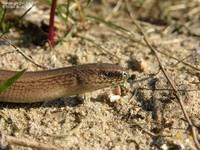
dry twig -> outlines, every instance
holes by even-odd
[[[121,6],[123,2],[123,0],[118,0],[116,5],[112,11],[113,12],[109,13],[109,15],[104,19],[107,21],[108,21],[112,18],[114,14],[116,14],[119,9]]]
[[[52,145],[48,144],[40,143],[41,142],[32,141],[26,138],[22,138],[16,137],[11,136],[2,134],[3,135],[1,136],[5,138],[7,142],[15,144],[15,145],[24,146],[30,147],[34,149],[38,149],[49,150],[62,150],[63,148],[56,147]]]
[[[1,36],[0,37],[1,38],[7,42],[14,48],[15,48],[15,51],[20,54],[27,60],[39,67],[45,69],[50,69],[46,67],[41,65],[33,60],[28,56],[18,47],[13,44],[3,35]]]
[[[101,49],[101,50],[106,52],[107,53],[116,58],[119,60],[120,60],[120,58],[112,53],[110,52],[106,49],[100,45],[94,42],[95,41],[89,38],[87,38],[81,35],[78,34],[74,35],[80,38],[84,39],[92,43],[97,47]]]
[[[172,88],[174,92],[175,97],[177,98],[179,102],[183,113],[188,123],[190,128],[191,128],[194,142],[195,143],[197,148],[200,150],[200,146],[199,142],[197,138],[196,129],[194,125],[192,124],[191,120],[188,115],[186,111],[183,103],[182,98],[176,87],[168,75],[164,68],[158,55],[156,51],[149,43],[147,38],[142,30],[138,24],[137,24],[132,16],[132,14],[130,10],[132,10],[129,7],[128,2],[129,1],[125,0],[126,6],[128,13],[129,16],[133,23],[137,28],[140,33],[141,33],[146,44],[149,48],[151,51],[155,56],[159,64],[159,66],[164,75]]]

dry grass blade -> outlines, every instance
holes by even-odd
[[[99,18],[95,16],[87,15],[87,17],[93,19],[98,22],[104,24],[113,29],[114,29],[113,31],[117,34],[118,34],[123,37],[126,38],[133,40],[131,41],[140,42],[141,40],[137,38],[139,37],[136,37],[136,34],[125,28],[110,21],[105,20],[101,18]]]
[[[20,54],[27,60],[39,67],[45,69],[51,69],[49,68],[48,68],[44,66],[43,66],[38,63],[34,61],[29,57],[19,48],[10,42],[7,38],[2,35],[1,37],[0,35],[0,39],[1,38],[7,42],[13,47],[15,48],[16,52]]]
[[[26,138],[12,137],[14,136],[4,135],[4,134],[1,136],[5,137],[6,140],[10,143],[11,143],[22,146],[26,146],[30,148],[37,149],[52,150],[62,150],[63,148],[56,147],[52,145],[42,143],[34,141],[29,140]]]
[[[195,70],[200,71],[200,68],[198,68],[182,60],[180,60],[177,58],[167,54],[157,49],[156,50],[156,51],[162,54],[175,60],[179,62],[177,63],[181,63]]]
[[[129,32],[129,30],[120,26],[113,23],[109,21],[107,21],[101,18],[96,17],[91,15],[87,15],[87,17],[93,19],[98,22],[105,24],[108,26],[115,28],[115,29],[119,29],[123,31]]]
[[[116,5],[112,11],[105,19],[107,21],[109,21],[113,16],[119,9],[121,6],[123,2],[123,0],[118,0]]]
[[[103,47],[93,41],[92,39],[84,37],[84,36],[78,34],[74,35],[80,38],[84,39],[94,44],[94,45],[107,53],[116,58],[119,60],[120,60],[120,58],[107,50]]]
[[[149,48],[151,51],[155,56],[159,64],[159,66],[164,75],[172,88],[174,92],[175,97],[177,98],[179,102],[183,113],[192,131],[193,138],[197,148],[200,150],[200,145],[197,138],[196,129],[194,125],[192,124],[191,120],[188,115],[186,111],[183,103],[182,98],[175,85],[174,84],[174,83],[170,78],[164,68],[158,55],[157,54],[156,50],[150,45],[147,38],[142,30],[138,24],[137,24],[132,16],[128,3],[128,2],[129,1],[125,0],[126,6],[129,16],[133,23],[137,28],[139,32],[143,35],[143,38],[146,44]]]

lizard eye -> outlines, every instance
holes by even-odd
[[[112,77],[114,74],[111,72],[106,72],[105,71],[104,76],[108,77]]]

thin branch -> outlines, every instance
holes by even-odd
[[[188,123],[190,128],[191,128],[194,142],[195,142],[197,148],[200,150],[200,145],[198,141],[196,133],[196,129],[194,125],[192,123],[184,107],[184,105],[182,99],[182,98],[176,87],[168,75],[164,68],[158,55],[156,51],[149,43],[147,39],[147,38],[142,30],[138,24],[137,24],[132,16],[131,9],[130,9],[128,4],[128,0],[125,0],[126,7],[130,18],[135,26],[136,26],[138,30],[143,36],[143,38],[146,44],[149,48],[151,51],[155,56],[159,64],[159,66],[164,75],[172,88],[174,92],[175,97],[177,98],[179,102],[183,113]]]
[[[166,56],[171,58],[179,62],[180,63],[181,63],[195,70],[200,71],[200,68],[198,68],[182,60],[180,60],[177,58],[167,54],[166,53],[156,49],[156,51],[164,55],[166,55]]]
[[[77,34],[74,35],[80,38],[84,39],[94,44],[94,45],[107,53],[116,58],[119,60],[120,60],[120,58],[114,54],[110,52],[106,49],[100,45],[94,42],[92,39],[84,37],[84,36]]]
[[[195,70],[200,71],[200,68],[197,67],[192,65],[193,64],[188,63],[183,60],[184,61],[177,59],[179,58],[177,58],[162,51],[157,49],[154,50],[157,51],[157,52],[166,56],[179,62],[180,63],[181,63]],[[120,36],[124,36],[122,37],[127,38],[129,37],[120,34]],[[143,46],[145,46],[142,42],[138,42]],[[169,50],[166,48],[164,48],[164,50]],[[136,42],[138,41],[133,41]]]
[[[15,137],[7,135],[2,134],[3,137],[5,137],[6,141],[13,144],[20,146],[25,146],[35,149],[51,150],[63,150],[63,148],[53,146],[53,145],[41,143],[42,142],[32,141],[26,138]]]
[[[46,67],[41,65],[38,63],[34,61],[28,56],[18,47],[11,43],[8,39],[3,36],[0,36],[0,38],[4,39],[4,40],[10,44],[14,49],[15,47],[15,51],[23,56],[24,58],[32,63],[37,66],[44,69],[50,69]]]
[[[104,19],[107,21],[108,21],[112,18],[114,14],[116,14],[119,9],[121,6],[123,2],[123,0],[118,0],[116,5],[112,11],[113,12],[109,13],[109,15]]]
[[[79,13],[80,20],[84,25],[85,21],[85,17],[81,8],[81,5],[78,0],[75,0],[77,8]]]

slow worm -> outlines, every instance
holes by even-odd
[[[0,101],[4,102],[25,103],[39,102],[57,99],[83,93],[92,91],[111,86],[116,85],[123,83],[127,76],[127,72],[123,67],[116,65],[105,63],[100,64],[98,63],[94,63],[92,64],[87,64],[76,66],[62,68],[44,71],[27,72],[11,86],[0,94]],[[0,70],[0,82],[8,79],[17,73],[14,71]]]

